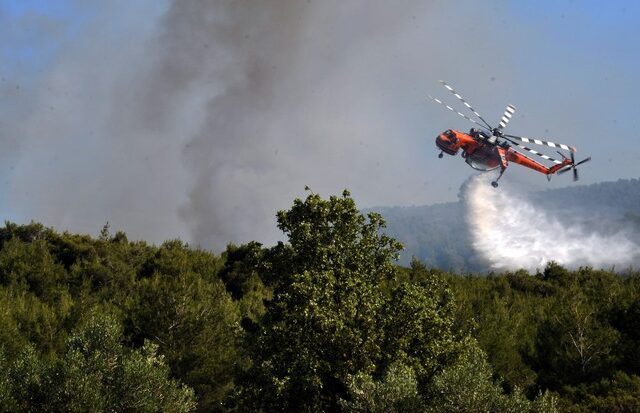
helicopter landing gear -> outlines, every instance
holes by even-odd
[[[438,158],[443,158],[443,152],[439,152],[441,153],[438,155]]]
[[[491,184],[494,188],[497,188],[498,186],[499,185],[497,181],[492,181]]]

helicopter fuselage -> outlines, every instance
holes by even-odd
[[[472,134],[468,134],[455,130],[450,129],[440,134],[436,139],[436,145],[442,152],[454,156],[462,149],[462,156],[468,165],[474,169],[482,171],[489,171],[501,167],[503,171],[508,166],[508,162],[514,162],[547,175],[553,174],[558,170],[572,163],[566,159],[561,163],[553,166],[549,168],[544,165],[529,158],[518,152],[513,150],[507,142],[500,142],[496,136],[489,136],[485,133],[472,130]]]

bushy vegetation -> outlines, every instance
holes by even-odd
[[[587,268],[572,272],[553,264],[537,275],[521,272],[473,277],[441,272],[414,261],[408,268],[394,265],[401,245],[382,233],[385,224],[378,213],[361,214],[348,193],[324,199],[314,193],[278,214],[278,225],[289,241],[267,248],[257,243],[229,247],[219,256],[174,240],[158,246],[129,241],[124,233],[111,234],[107,224],[98,238],[54,231],[38,224],[20,225],[6,223],[0,235],[0,412],[63,411],[208,411],[483,412],[633,412],[640,408],[640,324],[640,273],[619,274]]]

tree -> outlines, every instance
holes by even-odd
[[[199,400],[198,408],[202,411],[216,410],[233,386],[235,371],[233,367],[241,361],[239,348],[242,335],[238,308],[216,274],[218,264],[199,251],[190,250],[180,242],[172,241],[164,243],[146,269],[153,274],[138,281],[136,290],[128,304],[127,326],[133,342],[139,346],[148,338],[157,343],[173,374],[195,390]]]
[[[10,373],[10,365],[1,346],[0,347],[0,412],[13,412],[18,410],[18,403],[13,394],[13,388]]]
[[[122,345],[122,328],[114,317],[100,312],[96,309],[74,332],[67,341],[67,350],[62,360],[55,365],[49,382],[51,399],[55,401],[55,409],[62,411],[129,411],[152,412],[166,411],[185,412],[194,411],[195,401],[193,390],[169,378],[169,369],[166,365],[162,356],[157,354],[158,345],[146,341],[141,350],[129,350]]]
[[[88,411],[189,412],[195,409],[195,398],[192,390],[169,377],[169,369],[165,364],[162,356],[157,354],[157,345],[147,341],[141,350],[130,350],[121,345],[122,335],[121,328],[116,319],[95,309],[93,314],[80,325],[67,340],[67,349],[59,359],[40,355],[32,345],[26,345],[18,356],[11,362],[5,361],[0,352],[0,411],[22,412],[49,411],[83,412]]]
[[[577,386],[570,386],[564,389],[566,394],[564,401],[563,411],[570,413],[584,413],[588,412],[607,413],[630,413],[640,411],[640,377],[633,375],[629,375],[620,371],[615,373],[609,378],[603,379],[599,381]]]
[[[251,242],[245,245],[237,246],[232,244],[228,245],[226,250],[223,254],[224,266],[218,275],[233,298],[238,302],[245,326],[254,324],[265,312],[264,300],[268,300],[272,298],[271,290],[265,286],[259,274],[259,267],[263,261],[264,248],[258,242]]]
[[[470,339],[466,342],[465,350],[456,363],[448,367],[435,377],[429,391],[427,412],[450,413],[466,413],[470,412],[495,413],[522,413],[526,412],[551,413],[558,413],[556,398],[546,393],[540,396],[533,402],[529,401],[517,388],[509,395],[504,394],[502,387],[492,380],[492,371],[485,354],[478,346],[474,340]]]
[[[280,244],[269,251],[263,267],[271,272],[267,277],[275,287],[274,299],[269,304],[253,349],[254,365],[250,375],[253,383],[244,388],[254,397],[244,398],[256,408],[308,411],[336,406],[338,397],[345,394],[347,378],[359,372],[372,373],[381,355],[381,331],[377,323],[384,301],[380,287],[381,281],[394,276],[392,261],[400,247],[399,243],[377,232],[383,227],[381,216],[369,213],[368,223],[359,212],[346,190],[341,197],[332,197],[327,201],[312,193],[305,201],[296,200],[291,210],[278,212],[278,226],[289,237],[290,245]]]
[[[418,389],[418,383],[413,369],[400,363],[393,363],[380,380],[376,380],[370,375],[359,373],[348,381],[348,400],[340,399],[339,404],[345,412],[389,413],[400,412],[421,411],[424,409],[424,403],[420,396]]]
[[[454,311],[452,292],[438,279],[434,277],[422,283],[406,282],[394,287],[379,316],[383,321],[384,335],[381,367],[385,368],[399,362],[411,367],[419,384],[423,386],[427,385],[435,374],[455,359],[459,349],[459,338],[453,333]]]
[[[615,347],[619,340],[620,333],[609,325],[603,314],[605,308],[585,293],[585,289],[573,284],[557,295],[554,305],[550,309],[547,319],[540,326],[536,340],[536,353],[533,361],[539,373],[538,381],[544,388],[558,389],[562,386],[597,379],[609,373],[615,362]]]
[[[289,245],[280,244],[265,252],[262,270],[274,290],[274,299],[269,302],[252,347],[253,365],[243,388],[244,408],[255,410],[319,411],[337,410],[339,398],[351,403],[349,387],[355,377],[369,377],[377,381],[398,362],[411,368],[422,368],[424,362],[430,370],[450,351],[453,341],[450,317],[439,319],[443,304],[437,295],[431,297],[426,286],[400,287],[395,282],[397,270],[393,263],[401,246],[398,242],[381,233],[384,223],[380,215],[371,212],[367,218],[360,214],[349,194],[346,190],[341,197],[332,196],[327,201],[312,193],[305,201],[296,200],[291,210],[278,212],[278,226],[289,237]],[[425,325],[400,327],[387,334],[387,328],[410,317]],[[418,381],[426,375],[421,369],[417,374]],[[393,348],[392,357],[385,354]]]
[[[64,280],[64,270],[61,265],[55,262],[55,258],[49,250],[47,241],[43,239],[35,239],[27,244],[18,238],[14,237],[4,242],[0,251],[0,285],[18,284],[33,292],[41,298],[50,299],[57,283]]]

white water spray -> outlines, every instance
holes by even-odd
[[[472,238],[472,247],[496,270],[509,270],[523,268],[529,270],[542,269],[551,260],[567,267],[591,266],[598,268],[622,268],[633,264],[640,248],[622,232],[604,235],[591,231],[582,225],[565,223],[552,214],[541,208],[535,206],[507,185],[502,185],[497,189],[491,188],[492,175],[487,173],[473,177],[463,186],[462,193],[467,211],[466,215]]]

